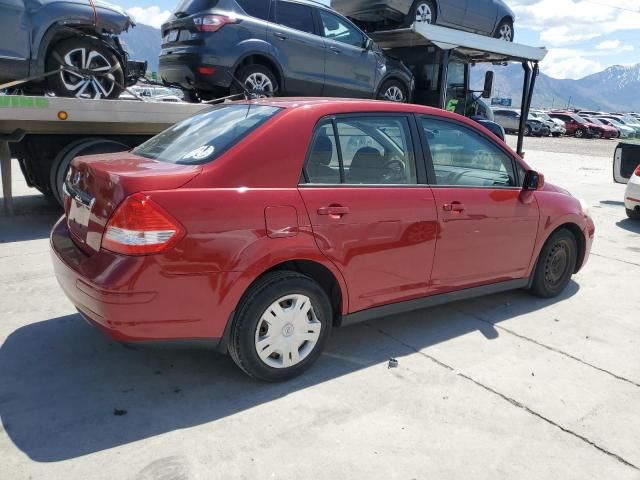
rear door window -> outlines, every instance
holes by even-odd
[[[241,104],[237,105],[223,105],[214,107],[180,122],[142,144],[132,152],[137,155],[161,161],[180,164],[198,164],[209,163],[277,114],[282,108],[263,105]]]
[[[254,17],[264,20],[268,20],[269,12],[270,0],[235,0],[247,14]]]
[[[417,184],[417,175],[409,124],[406,117],[390,116],[373,116],[353,117],[349,116],[326,121],[317,128],[312,143],[305,171],[305,176],[311,184],[384,185]]]
[[[276,8],[276,19],[277,23],[296,30],[313,34],[315,34],[313,15],[312,8],[305,5],[283,1],[278,1]]]

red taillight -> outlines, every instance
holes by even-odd
[[[183,227],[159,206],[147,196],[139,193],[128,197],[120,204],[107,223],[102,241],[102,248],[118,253],[130,255],[142,255],[156,253],[163,251],[174,245],[183,237],[185,232]]]
[[[213,75],[215,72],[215,67],[201,66],[196,70],[202,75]]]
[[[639,164],[634,173],[635,175],[640,177],[640,166]]]
[[[204,32],[216,32],[226,25],[232,23],[236,23],[237,19],[236,18],[222,15],[205,15],[203,16],[195,17],[193,20],[196,27],[199,31]]]

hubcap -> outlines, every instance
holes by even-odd
[[[245,86],[251,91],[259,94],[263,94],[268,95],[273,94],[274,90],[274,86],[272,82],[269,77],[261,73],[253,73],[246,78],[245,82]]]
[[[551,287],[557,287],[565,277],[569,262],[569,245],[564,241],[560,241],[554,245],[545,262],[545,282]]]
[[[115,78],[112,73],[107,73],[112,69],[113,65],[100,53],[94,50],[83,48],[78,48],[68,52],[64,57],[64,64],[84,70],[87,76],[83,76],[75,72],[65,71],[60,72],[60,78],[66,89],[70,92],[74,92],[75,97],[80,98],[100,98],[109,96],[112,92],[115,86]],[[92,71],[101,75],[91,75]]]
[[[417,6],[416,12],[416,23],[424,23],[431,24],[433,20],[433,13],[430,5],[426,3],[422,3]]]
[[[511,26],[507,24],[503,24],[505,25],[502,25],[499,31],[499,37],[501,40],[510,41],[512,40],[513,34]]]
[[[390,101],[397,102],[403,102],[405,99],[404,95],[401,89],[395,86],[393,86],[388,88],[384,94],[384,98]]]
[[[310,298],[304,295],[288,295],[277,300],[268,307],[262,315],[257,327],[255,335],[255,347],[259,357],[269,367],[281,369],[291,367],[303,361],[314,349],[319,339],[322,325],[317,317]]]

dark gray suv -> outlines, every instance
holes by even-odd
[[[100,0],[0,0],[0,83],[17,80],[31,76],[38,76],[48,71],[56,70],[63,65],[82,71],[84,76],[66,71],[30,83],[20,88],[28,93],[41,93],[50,90],[59,96],[102,98],[117,98],[124,87],[134,84],[138,77],[145,74],[146,62],[130,62],[117,36],[136,24],[121,8]]]
[[[188,91],[196,91],[204,98],[220,97],[230,90],[235,94],[243,83],[250,90],[260,93],[293,96],[321,96],[367,98],[377,98],[405,102],[410,100],[413,87],[412,73],[398,60],[388,56],[354,24],[328,7],[308,0],[183,0],[162,28],[163,42],[160,57],[160,76],[165,84],[180,87]]]

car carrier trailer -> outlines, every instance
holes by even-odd
[[[520,122],[517,147],[518,154],[523,155],[523,137],[540,63],[548,53],[546,49],[524,45],[444,27],[423,23],[417,23],[408,28],[374,32],[369,34],[379,46],[391,54],[401,59],[413,72],[415,79],[414,103],[450,110],[471,117],[478,114],[478,106],[485,110],[485,116],[489,121],[493,118],[488,106],[481,104],[471,88],[471,67],[478,64],[503,65],[510,63],[520,63],[524,70]],[[493,72],[487,72],[482,97],[487,98],[491,97],[493,78]]]
[[[98,100],[45,97],[0,96],[0,165],[6,209],[11,210],[10,157],[17,158],[28,185],[61,203],[63,181],[71,160],[79,155],[115,152],[132,148],[171,125],[205,108],[207,104],[184,104],[122,100]],[[546,50],[428,24],[416,24],[410,28],[369,33],[379,46],[400,58],[413,70],[416,80],[415,103],[452,110],[473,117],[482,108],[470,85],[471,65],[482,63],[501,65],[511,62],[521,63],[524,71],[520,126],[517,151],[522,156],[524,130],[538,71],[538,63],[546,56]],[[485,80],[484,97],[490,96],[493,76],[488,74]],[[492,119],[489,107],[485,105],[485,118]]]

